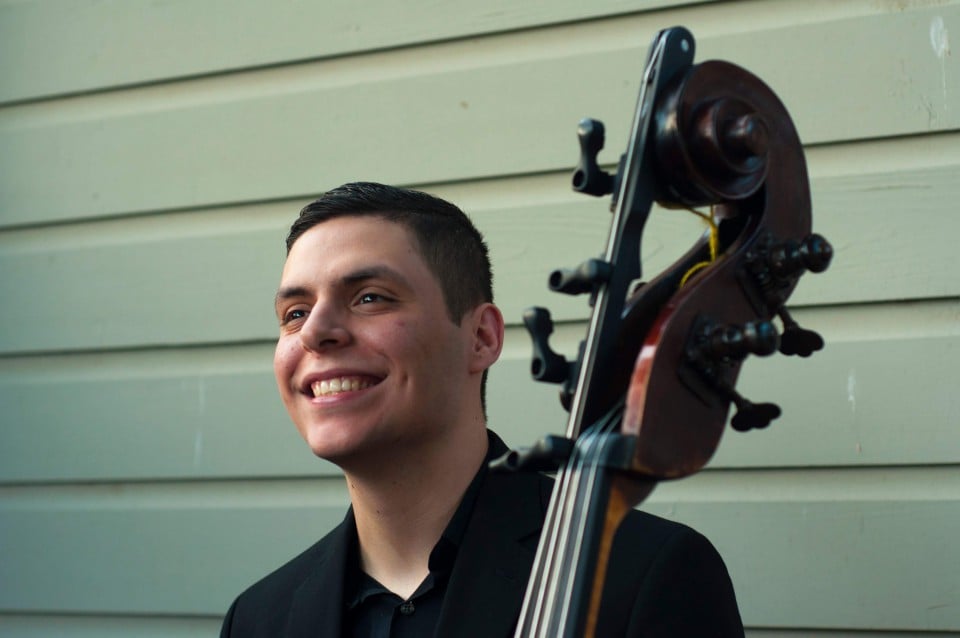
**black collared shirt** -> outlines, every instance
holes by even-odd
[[[429,573],[414,593],[406,600],[390,591],[360,568],[358,544],[355,530],[352,540],[346,578],[344,628],[344,637],[353,638],[422,638],[434,635],[452,569],[490,459],[487,458],[465,492],[457,509],[431,553],[428,562]]]

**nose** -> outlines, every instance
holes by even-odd
[[[313,307],[301,328],[300,333],[301,345],[305,350],[316,353],[348,343],[350,339],[350,333],[345,324],[343,316],[336,309],[320,301]]]

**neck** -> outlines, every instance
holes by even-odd
[[[408,599],[428,574],[429,555],[455,512],[466,490],[486,455],[487,441],[485,428],[474,428],[454,442],[442,440],[413,451],[394,454],[388,462],[371,463],[366,471],[344,468],[358,532],[361,566],[364,571],[402,598]]]

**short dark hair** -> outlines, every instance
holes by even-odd
[[[468,311],[485,302],[493,302],[492,271],[487,247],[481,234],[463,211],[449,202],[422,192],[370,182],[355,182],[342,185],[327,192],[303,208],[291,228],[285,242],[288,254],[297,239],[309,229],[328,220],[339,217],[373,216],[399,224],[411,232],[420,255],[439,283],[449,318],[458,326]],[[488,374],[486,369],[481,376],[481,406],[486,416],[486,385]]]
[[[481,234],[463,211],[449,202],[422,192],[370,182],[353,182],[330,190],[301,210],[286,239],[287,253],[301,235],[314,226],[336,217],[373,216],[401,225],[410,231],[414,237],[421,257],[440,284],[447,310],[451,320],[458,324],[467,312],[482,303],[493,301],[492,272],[487,247]]]

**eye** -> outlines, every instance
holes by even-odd
[[[354,306],[363,307],[365,311],[378,312],[385,310],[392,306],[396,298],[375,288],[367,288],[366,290],[358,291],[354,299]]]
[[[384,296],[376,293],[368,292],[359,296],[358,301],[359,304],[366,304],[379,302],[388,300]]]
[[[293,309],[286,312],[283,316],[281,322],[284,325],[288,324],[295,321],[305,318],[307,314],[307,310],[301,309]]]

